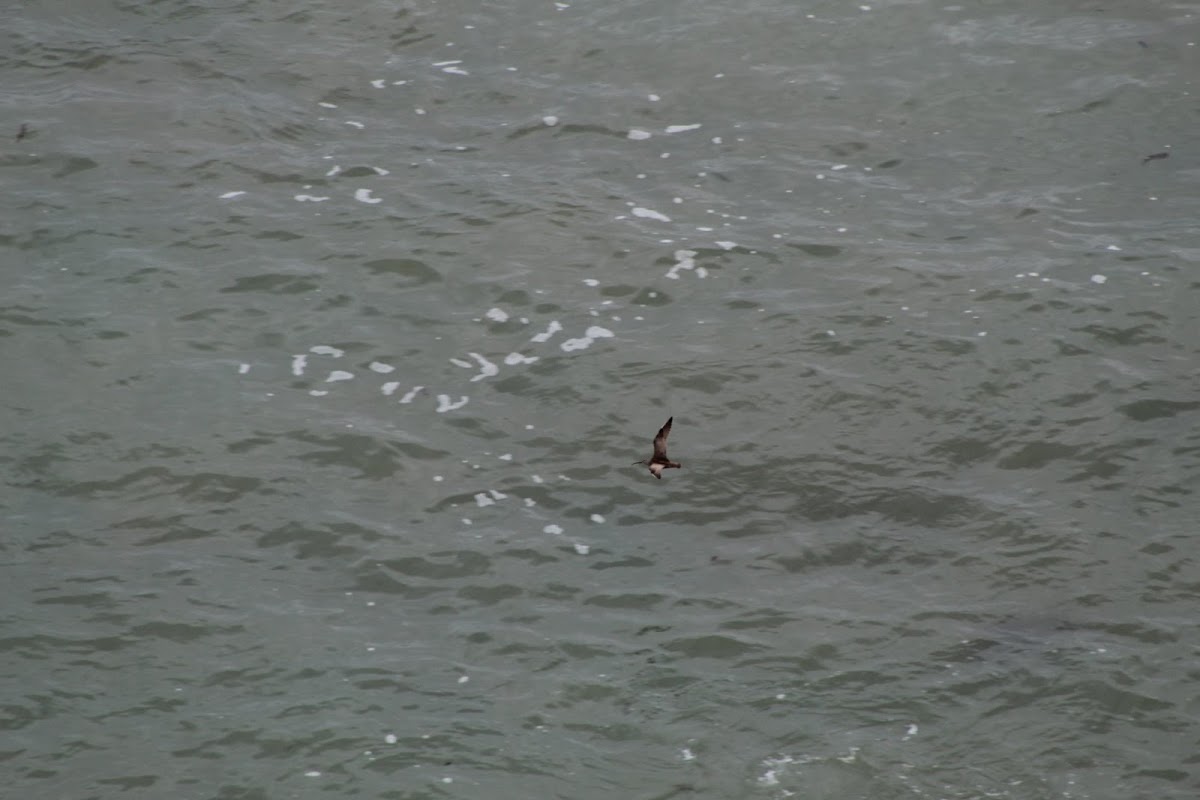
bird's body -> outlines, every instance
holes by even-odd
[[[660,480],[663,469],[670,468],[681,468],[681,464],[670,460],[667,455],[666,448],[666,441],[671,429],[673,419],[672,415],[657,433],[653,442],[653,455],[649,460],[634,462],[636,464],[646,465],[650,473]]]

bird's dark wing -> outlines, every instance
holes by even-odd
[[[654,448],[654,458],[661,458],[666,459],[666,444],[667,438],[670,432],[673,420],[673,416],[667,420],[667,421],[658,432],[653,442]]]

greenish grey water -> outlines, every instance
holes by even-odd
[[[5,379],[1,762],[13,796],[90,798],[463,797],[1194,798],[1197,789],[1195,512],[1198,201],[1194,152],[1195,11],[1156,1],[1067,7],[1012,1],[973,7],[927,3],[610,5],[509,3],[410,8],[316,4],[26,6],[11,15],[6,75],[0,360]],[[673,469],[660,482],[633,465],[671,414]]]

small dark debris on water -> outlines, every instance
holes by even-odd
[[[19,141],[25,138],[29,134],[30,130],[29,125],[24,123],[20,125],[20,126],[15,138]]]
[[[1159,160],[1168,158],[1170,154],[1167,152],[1157,152],[1159,153],[1154,153],[1147,156],[1142,160],[1142,164],[1145,164],[1151,161],[1155,160]]]
[[[1146,42],[1142,40],[1137,40],[1137,44],[1141,47],[1145,49],[1149,49],[1150,45]]]

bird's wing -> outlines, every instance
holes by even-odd
[[[653,442],[654,448],[654,458],[666,458],[666,443],[673,421],[673,416],[667,420],[667,421],[658,432]]]

